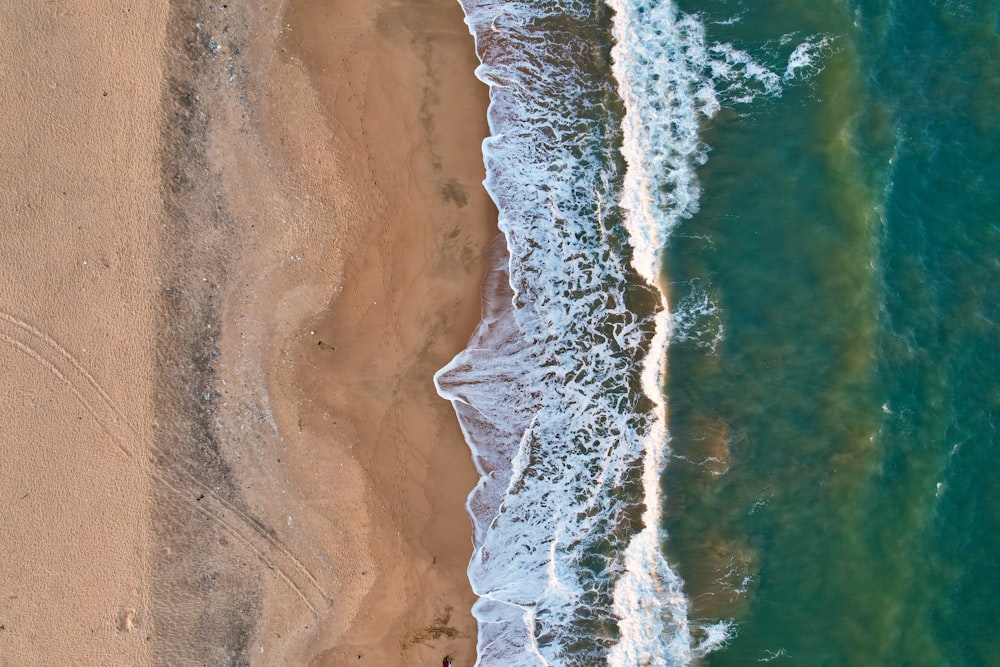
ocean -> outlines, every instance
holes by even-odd
[[[491,247],[482,321],[468,346],[434,378],[440,394],[453,402],[481,478],[466,503],[474,526],[474,555],[467,572],[477,597],[479,666],[537,665],[978,665],[1000,665],[1000,484],[993,469],[1000,414],[1000,0],[780,0],[755,3],[742,0],[461,0],[482,63],[476,75],[490,86],[489,136],[483,144],[487,189],[497,205],[502,238]]]

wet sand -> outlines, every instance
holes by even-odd
[[[487,89],[474,79],[474,46],[454,0],[403,2],[293,0],[281,6],[176,2],[147,9],[90,8],[75,2],[4,10],[3,81],[9,90],[0,121],[4,177],[0,213],[10,226],[0,241],[0,361],[8,389],[0,404],[3,514],[0,571],[0,664],[143,664],[436,665],[446,652],[460,665],[473,663],[476,633],[466,572],[472,533],[462,504],[476,477],[450,405],[435,395],[431,375],[464,345],[478,318],[482,252],[495,231],[495,213],[480,185]]]

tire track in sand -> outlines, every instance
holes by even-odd
[[[160,466],[156,459],[175,460],[150,442],[152,476],[166,487],[181,501],[195,508],[253,552],[263,564],[290,587],[314,615],[331,604],[331,600],[309,569],[263,524],[220,495],[200,478],[189,460],[184,458],[173,466]],[[140,436],[138,429],[123,415],[106,390],[77,358],[45,331],[0,308],[0,339],[41,366],[64,385],[125,456],[133,458]],[[196,486],[201,497],[195,500],[182,489],[183,485]]]

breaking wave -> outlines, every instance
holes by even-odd
[[[668,446],[663,375],[668,340],[693,333],[669,309],[659,259],[672,229],[698,211],[697,167],[706,161],[709,148],[699,139],[699,128],[723,106],[781,92],[782,77],[732,46],[707,43],[699,17],[680,14],[669,2],[614,0],[607,2],[462,0],[481,63],[476,75],[490,86],[489,137],[483,143],[487,189],[497,205],[502,236],[490,249],[490,269],[483,288],[483,317],[468,346],[434,376],[439,393],[453,403],[481,479],[466,503],[474,525],[474,553],[468,573],[478,599],[472,610],[479,623],[479,664],[488,665],[684,665],[726,643],[728,623],[692,624],[681,579],[663,556],[661,476]],[[807,66],[788,62],[786,76]],[[809,57],[809,49],[796,49],[797,58]]]

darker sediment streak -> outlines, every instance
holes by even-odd
[[[212,58],[223,47],[236,54],[239,44],[215,42],[231,35],[226,22],[234,16],[208,11],[199,3],[182,0],[171,3],[162,95],[161,192],[164,213],[159,232],[161,251],[156,318],[156,369],[152,523],[156,542],[151,563],[154,663],[248,665],[247,652],[259,621],[261,564],[246,552],[253,549],[250,533],[263,540],[270,533],[246,512],[222,449],[222,438],[215,425],[222,298],[233,258],[241,237],[241,226],[229,210],[220,172],[206,151],[214,126],[223,120],[213,85],[223,75],[221,62]]]

